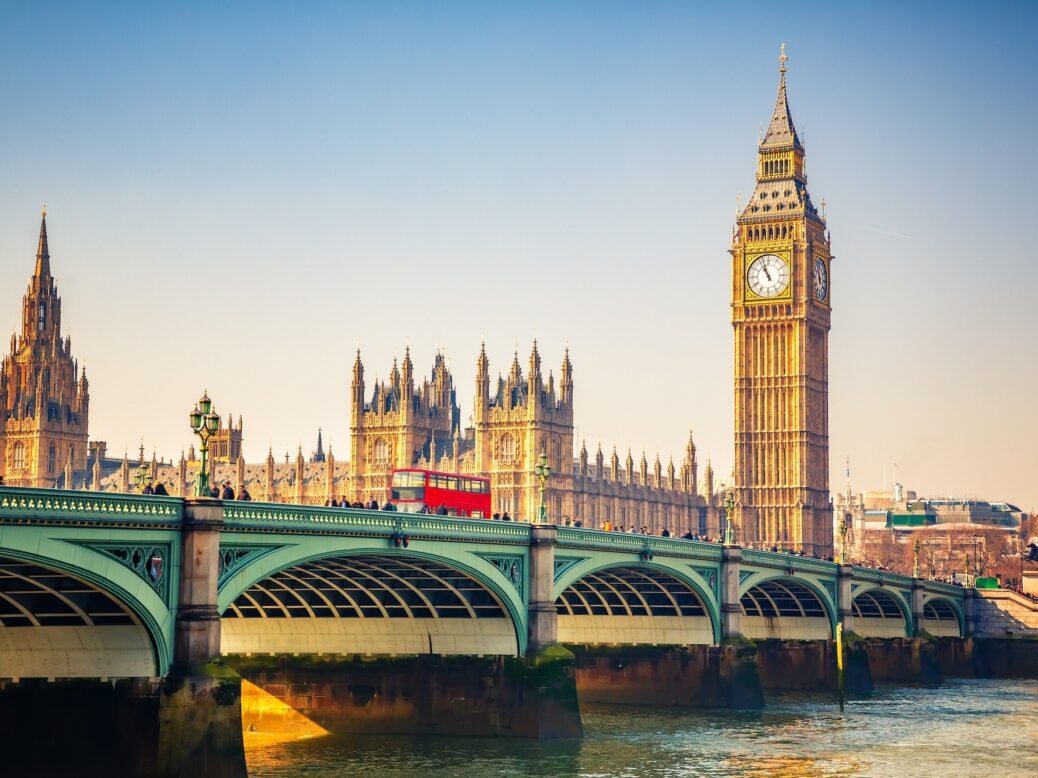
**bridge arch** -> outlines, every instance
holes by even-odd
[[[740,603],[743,609],[742,632],[748,639],[762,639],[827,640],[833,637],[836,614],[829,594],[816,583],[807,577],[782,575],[770,577],[754,576],[746,581],[740,589]]]
[[[587,560],[568,569],[555,581],[554,593],[558,619],[558,638],[560,643],[647,643],[665,645],[716,644],[720,642],[720,622],[714,597],[707,583],[696,572],[665,561],[640,562],[618,559],[603,564]]]
[[[913,632],[911,609],[901,592],[893,589],[872,586],[855,591],[852,599],[853,631],[863,637],[889,638],[910,636]]]
[[[43,554],[19,547],[6,536],[0,558],[0,652],[4,657],[3,676],[13,678],[111,678],[164,676],[170,667],[172,655],[173,613],[155,590],[131,569],[95,550],[52,539],[40,544]],[[178,577],[174,564],[162,573],[175,582]]]
[[[961,637],[965,634],[964,621],[964,615],[959,603],[950,598],[939,595],[926,593],[923,599],[923,620],[922,629],[929,634],[940,637]]]
[[[525,579],[525,557],[483,555],[454,548],[451,556],[423,550],[391,548],[360,538],[321,538],[315,543],[305,542],[275,549],[242,566],[220,588],[217,607],[222,616],[221,653],[520,654],[526,650],[527,628],[525,596],[521,589]]]

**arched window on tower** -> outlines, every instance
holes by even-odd
[[[387,441],[381,437],[376,439],[373,449],[373,456],[375,465],[383,467],[389,465],[389,449]]]
[[[44,302],[40,302],[38,308],[38,330],[42,332],[43,331],[46,319],[46,306]]]
[[[505,433],[500,440],[500,450],[499,461],[502,463],[513,463],[515,460],[515,440],[512,435]]]
[[[17,470],[24,470],[26,465],[26,461],[25,444],[20,441],[14,444],[12,462],[12,469]]]
[[[47,474],[53,474],[56,466],[56,452],[55,447],[53,444],[49,446],[47,462]]]

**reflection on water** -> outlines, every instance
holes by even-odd
[[[1037,776],[1038,770],[1038,681],[951,680],[936,688],[880,688],[869,700],[851,701],[842,715],[830,697],[814,694],[786,694],[769,696],[767,709],[759,712],[705,711],[614,706],[584,706],[585,739],[579,741],[544,744],[521,740],[389,736],[321,737],[276,745],[246,740],[250,778],[299,777],[326,778],[367,773],[382,778],[441,775],[457,778],[500,776],[579,776],[583,778],[709,776],[897,776]]]

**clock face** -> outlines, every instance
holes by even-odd
[[[825,301],[828,290],[828,281],[826,267],[824,261],[819,258],[816,262],[814,270],[814,295],[818,301]]]
[[[747,282],[751,290],[760,297],[768,298],[775,297],[782,293],[788,285],[789,279],[789,269],[785,260],[775,254],[764,254],[753,260],[747,271]]]

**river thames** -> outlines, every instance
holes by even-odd
[[[367,774],[381,778],[442,775],[454,778],[501,776],[579,776],[583,778],[674,776],[1004,776],[1038,776],[1038,681],[953,679],[934,687],[879,687],[870,698],[850,701],[841,715],[831,695],[788,693],[768,695],[768,708],[755,712],[614,706],[583,706],[582,711],[586,734],[582,741],[547,743],[508,739],[472,739],[393,736],[324,737],[279,744],[261,744],[246,737],[249,778],[299,777],[322,778]]]

